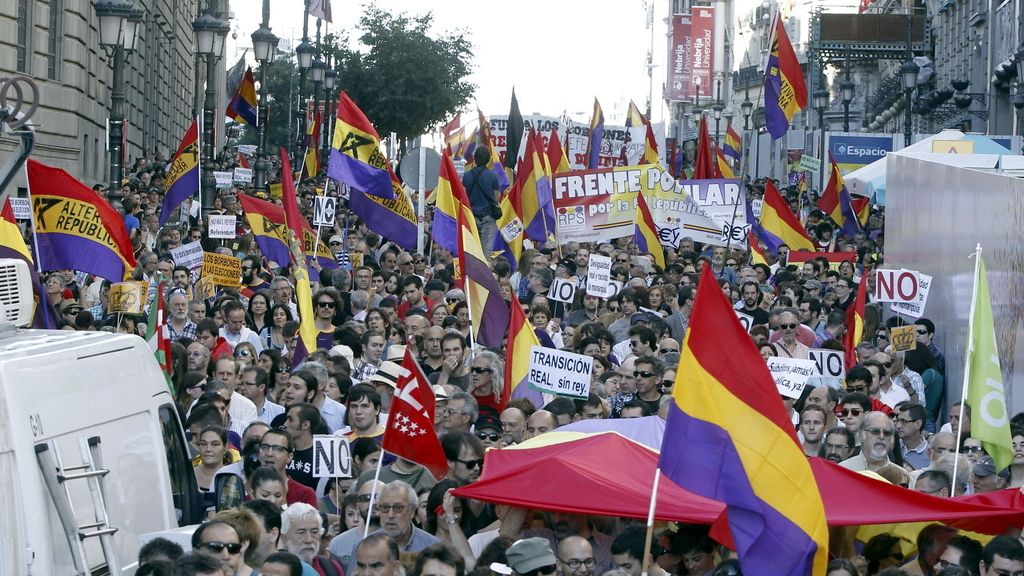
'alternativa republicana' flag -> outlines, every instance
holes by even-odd
[[[808,94],[802,69],[788,37],[780,13],[776,12],[771,25],[768,58],[766,63],[764,87],[766,128],[774,139],[779,139],[788,131],[791,120],[796,113],[807,106]]]
[[[380,138],[375,129],[368,119],[344,91],[340,91],[335,125],[327,171],[328,177],[371,195],[391,200],[395,197],[391,182],[390,165],[387,158],[380,150]]]
[[[709,266],[704,267],[682,349],[660,453],[659,468],[668,479],[692,493],[726,503],[729,526],[744,576],[824,576],[828,559],[828,527],[821,495],[810,465],[801,448],[774,381],[752,340],[736,317],[732,306],[719,288]]]
[[[283,208],[276,204],[258,199],[241,193],[238,198],[242,206],[246,219],[253,234],[255,241],[261,252],[266,258],[282,267],[286,266],[290,260],[287,230]]]
[[[200,185],[199,168],[200,145],[197,124],[194,119],[183,138],[167,172],[165,183],[167,191],[165,195],[159,218],[160,226],[164,225],[170,217],[171,213],[186,199],[191,197],[198,193]]]
[[[977,257],[966,354],[964,386],[967,390],[967,403],[971,408],[971,437],[981,441],[986,452],[992,456],[997,471],[1007,467],[1013,460],[1014,452],[1011,440],[1003,380],[995,335],[992,308],[985,267],[979,245],[975,257]]]
[[[246,67],[244,75],[233,98],[229,103],[225,114],[237,122],[247,124],[251,126],[258,126],[258,121],[257,100],[254,77],[251,68]]]
[[[282,197],[288,233],[293,275],[295,282],[295,296],[298,309],[300,323],[294,352],[291,360],[293,369],[301,364],[308,355],[317,349],[316,341],[318,332],[315,323],[309,274],[299,247],[303,233],[303,223],[308,227],[308,223],[299,211],[290,162],[286,150],[282,148],[280,152],[281,161]]]
[[[70,269],[89,273],[114,282],[128,279],[137,264],[124,222],[116,210],[91,189],[72,177],[63,170],[29,159],[27,163],[28,182],[35,226],[39,265],[44,270]]]

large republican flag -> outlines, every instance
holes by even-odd
[[[380,138],[375,129],[365,115],[342,89],[339,94],[335,126],[327,171],[328,177],[357,189],[367,194],[387,199],[394,199],[394,191],[392,186],[390,165],[387,158],[380,150]]]
[[[851,196],[845,184],[842,174],[830,152],[828,152],[830,167],[829,179],[816,206],[835,222],[847,237],[852,238],[860,228],[859,220],[853,206]]]
[[[500,405],[504,408],[508,403],[510,399],[525,398],[531,401],[538,408],[544,405],[542,393],[528,384],[528,380],[531,350],[535,346],[540,346],[539,340],[533,327],[527,320],[514,290],[511,297],[506,349],[504,381],[501,394]]]
[[[802,225],[797,217],[792,211],[771,180],[766,180],[765,185],[765,192],[759,226],[761,238],[771,252],[777,252],[778,248],[784,244],[794,251],[804,250],[815,251],[814,244],[807,235]]]
[[[592,115],[586,153],[587,163],[586,167],[589,169],[596,169],[601,167],[599,161],[605,122],[602,109],[600,104],[595,96],[594,107]]]
[[[779,139],[788,131],[791,120],[798,111],[807,107],[808,94],[802,69],[788,37],[780,12],[776,12],[772,21],[769,42],[769,51],[765,69],[765,83],[764,81],[766,128],[774,139]]]
[[[165,183],[167,189],[161,209],[159,220],[161,227],[166,223],[174,209],[178,207],[185,199],[194,196],[200,189],[199,163],[200,149],[197,124],[194,120],[183,138],[167,172]]]
[[[637,203],[634,220],[634,238],[639,252],[651,255],[657,265],[664,270],[666,266],[665,254],[661,246],[657,228],[643,192],[637,194]]]
[[[288,244],[288,236],[284,210],[281,206],[241,193],[238,197],[241,204],[247,221],[261,253],[269,260],[283,266],[287,265],[290,259]]]
[[[308,223],[299,211],[296,192],[293,181],[291,166],[286,149],[280,148],[280,154],[282,165],[281,173],[282,183],[282,199],[287,227],[292,265],[292,274],[295,280],[296,300],[300,322],[296,347],[291,359],[293,368],[299,366],[309,354],[317,349],[316,339],[318,331],[315,325],[310,278],[301,249],[300,239],[303,235],[303,223],[308,228]]]
[[[683,346],[658,465],[665,477],[689,492],[726,503],[730,531],[743,573],[748,576],[804,576],[825,574],[828,557],[828,529],[822,497],[810,465],[801,448],[772,377],[755,346],[722,293],[709,267],[704,268]]]
[[[861,341],[863,337],[865,318],[865,309],[867,298],[867,281],[862,278],[857,290],[854,302],[848,308],[846,312],[846,331],[844,335],[845,362],[847,367],[856,366],[856,347]]]
[[[137,265],[131,241],[123,220],[116,210],[89,188],[63,170],[29,159],[27,163],[28,182],[35,226],[38,262],[42,270],[70,269],[89,273],[114,282],[128,279]]]

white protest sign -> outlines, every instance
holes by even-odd
[[[737,310],[734,311],[736,315],[744,329],[747,333],[753,325],[754,319],[752,316],[745,314]]]
[[[499,231],[503,239],[510,244],[521,234],[525,231],[522,221],[517,216],[512,216],[511,218]]]
[[[219,238],[232,239],[236,237],[236,217],[233,215],[210,215],[208,224],[209,238]]]
[[[751,209],[755,217],[759,219],[761,215],[763,207],[763,200],[758,198],[751,201]]]
[[[528,380],[529,384],[535,388],[544,392],[581,398],[585,398],[589,395],[593,362],[591,357],[534,345],[531,349]]]
[[[809,352],[809,359],[814,363],[816,371],[815,375],[824,377],[841,378],[845,378],[846,371],[845,367],[844,352],[827,349],[811,349]]]
[[[611,257],[599,254],[591,254],[589,257],[586,289],[588,295],[596,296],[602,298],[608,298],[610,276],[610,272],[612,265],[612,261]]]
[[[766,362],[776,383],[779,393],[784,396],[795,399],[799,398],[808,380],[816,371],[814,362],[810,360],[780,357],[769,357]]]
[[[891,305],[891,310],[896,313],[906,315],[918,319],[923,316],[930,288],[931,276],[922,273],[918,273],[919,287],[917,298],[911,302],[893,302]]]
[[[608,288],[606,290],[606,298],[612,298],[616,296],[623,287],[623,282],[615,280],[610,280],[608,284]]]
[[[313,435],[313,476],[319,478],[327,477],[334,478],[352,478],[352,461],[350,447],[347,439],[343,437],[324,435]]]
[[[575,295],[575,283],[570,280],[555,278],[551,284],[548,297],[553,300],[565,303],[572,303]]]
[[[199,240],[190,243],[182,245],[176,248],[172,248],[170,252],[176,266],[182,266],[190,270],[190,271],[201,267],[203,262],[203,249]]]
[[[895,302],[912,303],[917,299],[920,291],[920,282],[918,272],[904,269],[897,270],[891,269],[880,269],[876,272],[876,289],[874,301],[879,302]]]
[[[255,154],[257,150],[257,145],[249,144],[244,145],[240,144],[235,146],[237,151],[250,156]]]
[[[335,222],[335,217],[337,205],[337,198],[329,196],[316,196],[315,201],[313,219],[313,226],[333,226]]]
[[[232,184],[232,179],[233,175],[232,172],[226,171],[212,171],[215,179],[215,184],[217,188],[229,188]]]
[[[29,220],[32,216],[30,202],[28,198],[17,198],[12,196],[10,199],[11,206],[16,220]]]
[[[252,183],[253,171],[251,168],[245,168],[235,167],[233,173],[233,180],[239,182],[248,183]]]

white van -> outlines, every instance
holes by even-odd
[[[31,321],[31,285],[27,269],[22,261],[0,259],[0,575],[64,576],[75,574],[134,574],[141,535],[201,522],[202,498],[197,490],[183,429],[171,395],[152,352],[140,337],[99,332],[44,331],[17,328]]]

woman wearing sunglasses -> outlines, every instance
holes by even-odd
[[[236,347],[234,351],[235,358],[239,363],[239,370],[251,365],[255,365],[257,361],[257,352],[255,346],[249,342],[241,342]]]
[[[504,370],[502,361],[498,355],[488,350],[484,350],[476,354],[471,367],[471,376],[469,388],[469,392],[474,398],[481,409],[492,409],[495,414],[500,413],[501,409],[499,402],[501,395]]]

